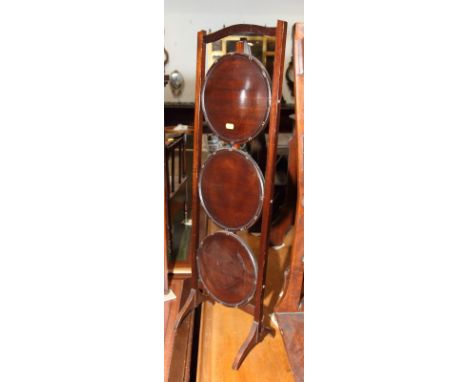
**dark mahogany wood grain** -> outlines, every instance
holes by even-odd
[[[206,76],[202,91],[202,107],[206,121],[215,134],[225,141],[232,143],[241,143],[249,141],[259,134],[265,127],[269,117],[271,91],[270,80],[267,72],[263,65],[255,57],[242,53],[232,53],[221,57],[216,63],[212,65]]]
[[[262,206],[264,181],[259,168],[248,154],[236,149],[221,149],[210,156],[204,164],[200,176],[200,185],[199,190],[201,203],[209,217],[222,227],[229,230],[237,230],[250,227],[257,220]]]
[[[255,291],[255,287],[257,279],[257,266],[256,261],[251,251],[241,238],[234,234],[224,231],[220,231],[211,235],[204,239],[197,253],[197,259],[200,278],[206,290],[214,300],[228,306],[236,306],[243,305],[249,302]]]
[[[265,35],[270,36],[275,36],[275,32],[276,28],[249,24],[236,24],[222,29],[212,33],[205,36],[203,40],[204,43],[211,43],[228,36],[237,35],[256,35],[261,36]]]

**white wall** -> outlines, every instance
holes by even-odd
[[[168,84],[165,89],[165,102],[194,102],[194,94],[196,62],[196,46],[197,32],[202,29],[213,32],[225,26],[242,23],[276,26],[276,21],[280,19],[288,22],[288,30],[285,63],[285,69],[291,57],[292,42],[291,29],[294,23],[303,21],[303,0],[270,0],[266,1],[244,0],[226,2],[205,0],[198,1],[182,0],[165,0],[165,36],[164,41],[166,49],[169,53],[169,62],[166,66],[166,75],[175,70],[181,71],[185,81],[185,87],[181,95],[175,99]],[[283,87],[283,94],[287,102],[292,102],[289,90],[284,82]]]

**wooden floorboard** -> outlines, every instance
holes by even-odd
[[[271,323],[275,332],[275,337],[269,335],[250,352],[238,371],[232,370],[232,363],[238,351],[250,330],[253,320],[251,315],[239,309],[229,308],[222,305],[205,302],[202,307],[197,372],[197,382],[294,382],[294,375],[291,369],[284,343],[278,330],[268,318],[266,323]],[[267,277],[265,295],[265,311],[268,315],[273,312],[274,305],[278,299],[283,283],[283,274],[289,254],[290,244],[290,238],[285,238],[286,246],[278,250],[271,249],[268,256]],[[248,242],[254,253],[259,249],[259,238],[243,232],[239,234]],[[217,228],[209,225],[209,232],[214,232]]]

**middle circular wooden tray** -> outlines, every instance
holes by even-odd
[[[201,169],[199,184],[199,194],[201,203],[208,216],[223,229],[235,231],[248,228],[254,224],[260,215],[264,196],[264,179],[260,169],[250,155],[240,150],[231,148],[225,148],[217,151],[208,158]]]
[[[258,271],[257,262],[250,249],[240,237],[228,231],[220,231],[206,237],[201,244],[197,253],[197,263],[200,279],[207,293],[216,301],[230,307],[245,305],[251,300],[255,293]]]

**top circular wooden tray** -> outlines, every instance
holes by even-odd
[[[254,57],[243,53],[230,53],[223,56],[215,63],[211,67],[206,75],[201,94],[203,111],[208,124],[215,134],[225,141],[232,143],[244,143],[252,139],[260,133],[268,122],[271,100],[271,83],[268,73],[262,63]]]

